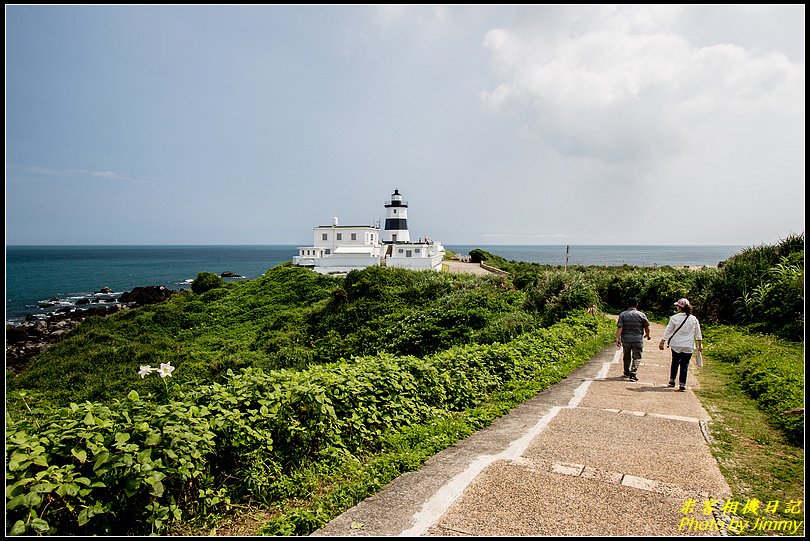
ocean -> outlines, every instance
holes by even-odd
[[[20,322],[29,314],[43,314],[61,307],[72,306],[78,299],[110,298],[98,293],[104,288],[112,289],[114,297],[140,286],[162,285],[174,290],[190,288],[191,281],[201,272],[221,273],[230,271],[247,279],[257,278],[276,265],[290,261],[297,252],[297,245],[161,246],[6,246],[6,322]],[[567,265],[714,266],[743,250],[744,246],[621,246],[594,245],[568,247]],[[506,259],[554,265],[566,265],[566,245],[445,245],[448,249],[462,256],[477,247]]]
[[[533,245],[502,245],[484,246],[460,245],[456,246],[446,245],[447,248],[459,254],[467,254],[472,250],[478,248],[508,260],[554,265],[620,266],[626,265],[650,267],[655,266],[714,266],[745,249],[745,246],[718,245]]]

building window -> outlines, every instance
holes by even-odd
[[[323,233],[322,236],[322,240],[326,241],[327,239],[328,241],[328,235],[327,233]]]
[[[421,249],[417,248],[414,250],[416,254],[420,254],[421,253]]]
[[[357,235],[356,233],[352,233],[351,235],[351,239],[352,241],[356,241],[357,239]]]
[[[330,249],[325,249],[325,254],[328,255],[332,252],[331,251]]]
[[[340,241],[341,239],[342,241],[342,235],[341,233],[337,233],[336,236],[336,240]]]
[[[403,249],[399,249],[398,252],[399,254],[400,252],[400,254],[404,252],[404,251]]]
[[[412,255],[412,250],[407,250],[406,253],[406,257],[412,257],[413,253]]]

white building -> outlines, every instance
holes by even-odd
[[[313,229],[313,246],[298,248],[298,255],[293,258],[293,264],[312,268],[322,274],[346,273],[350,271],[376,265],[419,270],[440,270],[445,251],[441,244],[428,238],[420,239],[416,242],[411,242],[407,221],[407,213],[408,205],[396,189],[389,200],[385,202],[386,216],[382,241],[379,227],[369,226],[345,226],[339,225],[337,216],[333,218],[331,226],[318,226]]]

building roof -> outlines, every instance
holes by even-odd
[[[356,229],[361,228],[378,230],[379,228],[369,225],[321,225],[314,228],[317,229],[323,229],[321,228],[332,229],[352,228]]]

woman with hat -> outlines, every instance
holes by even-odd
[[[658,348],[663,351],[665,343],[669,345],[672,352],[672,360],[668,387],[674,387],[676,378],[679,374],[679,391],[685,391],[689,364],[692,355],[695,349],[702,352],[702,335],[699,321],[691,312],[692,308],[690,302],[684,297],[673,303],[677,311],[669,320]]]

